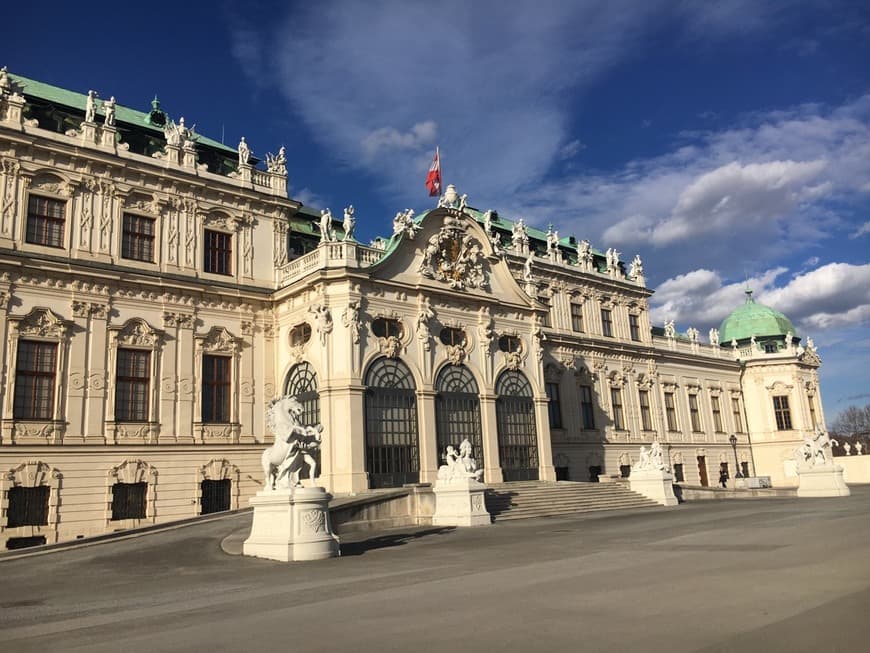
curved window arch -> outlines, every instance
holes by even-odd
[[[473,448],[473,455],[479,468],[483,468],[483,446],[478,385],[471,371],[464,365],[446,365],[440,371],[436,379],[436,422],[438,457],[443,455],[448,445],[458,446],[466,437],[471,443]]]
[[[400,360],[384,357],[375,360],[370,366],[365,376],[366,392],[365,404],[366,462],[371,488],[392,487],[419,482],[419,437],[416,398],[416,386],[410,369]]]
[[[311,365],[307,362],[303,362],[294,366],[287,374],[284,385],[283,395],[293,395],[303,405],[302,423],[307,426],[312,426],[320,423],[320,411],[318,385],[316,373]]]
[[[537,480],[539,478],[537,434],[532,388],[528,380],[521,372],[514,370],[507,370],[500,375],[496,383],[496,412],[500,463],[505,481]]]

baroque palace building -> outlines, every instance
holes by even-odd
[[[155,99],[145,112],[0,71],[0,295],[6,319],[0,324],[0,548],[59,541],[242,507],[262,485],[261,452],[270,439],[264,410],[277,395],[295,394],[305,403],[307,422],[324,424],[319,483],[335,494],[434,481],[445,446],[469,438],[487,482],[585,480],[627,475],[640,445],[657,439],[667,451],[677,482],[714,485],[721,469],[747,476],[770,476],[774,485],[795,485],[792,450],[823,421],[815,347],[801,345],[788,318],[753,301],[750,295],[704,343],[695,328],[678,335],[673,324],[651,328],[641,259],[625,266],[616,250],[598,251],[589,244],[470,207],[451,185],[435,210],[395,215],[392,237],[366,246],[353,239],[353,207],[340,220],[288,198],[285,148],[258,166],[243,138],[237,149],[226,147],[169,118]]]

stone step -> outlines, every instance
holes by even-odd
[[[495,520],[518,519],[610,510],[654,507],[659,504],[633,492],[623,484],[599,484],[595,483],[523,481],[493,485],[486,492],[486,507]]]

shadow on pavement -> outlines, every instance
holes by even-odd
[[[341,556],[355,556],[362,555],[369,551],[377,549],[399,546],[406,544],[411,541],[433,535],[442,535],[456,530],[456,527],[441,527],[411,532],[393,533],[374,537],[363,540],[351,542],[342,542],[340,546]]]

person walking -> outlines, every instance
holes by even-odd
[[[727,481],[729,477],[726,468],[720,468],[719,483],[723,489],[727,489]]]

